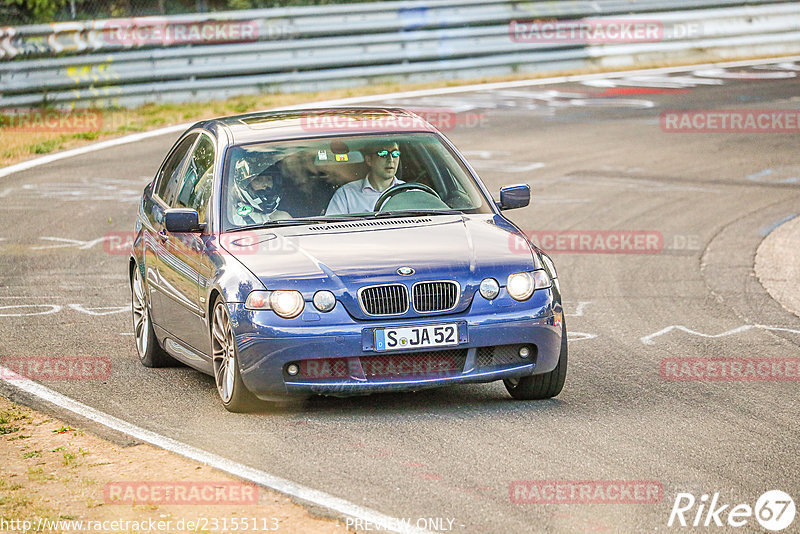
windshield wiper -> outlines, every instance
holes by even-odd
[[[414,209],[410,210],[397,210],[371,213],[363,218],[380,218],[403,217],[412,217],[436,215],[461,215],[462,211],[451,209],[447,210],[429,209]]]
[[[311,217],[292,219],[282,219],[266,221],[262,223],[255,224],[238,227],[229,231],[234,232],[238,231],[283,226],[289,226],[315,224],[319,224],[345,222],[358,220],[362,217],[342,216],[321,216],[319,217]]]

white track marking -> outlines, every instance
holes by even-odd
[[[10,370],[0,365],[0,379],[15,388],[86,418],[139,440],[221,470],[235,476],[275,490],[309,503],[316,504],[350,517],[361,519],[395,532],[406,533],[424,533],[428,532],[403,523],[398,519],[391,517],[331,495],[235,462],[132,424],[112,416],[72,399],[29,379],[8,380]]]
[[[598,336],[595,334],[586,333],[580,332],[568,331],[568,341],[578,341],[592,339],[596,338]]]
[[[535,195],[534,198],[535,202],[540,204],[543,203],[557,204],[566,203],[588,203],[593,202],[593,199],[585,198],[570,198],[559,195],[545,196]]]
[[[696,76],[721,79],[745,80],[768,79],[787,79],[796,77],[797,73],[790,71],[766,71],[762,70],[757,72],[741,71],[727,71],[721,68],[696,70],[692,73]]]
[[[633,87],[675,89],[691,88],[701,85],[724,85],[724,81],[711,78],[703,78],[672,76],[649,76],[632,76],[615,79],[593,80],[583,82],[583,85],[600,88]]]
[[[55,241],[60,243],[55,245],[31,247],[34,250],[40,250],[60,248],[71,247],[76,247],[81,250],[88,249],[99,243],[103,242],[109,239],[109,235],[89,241],[84,241],[66,238],[52,237],[40,237],[41,240]]]
[[[41,297],[35,296],[37,297],[17,296],[0,296],[0,299],[18,299],[33,300],[56,299],[60,299],[61,297],[54,295],[46,295],[48,296]]]
[[[775,327],[763,325],[745,325],[717,334],[707,334],[690,329],[682,325],[672,325],[654,333],[644,336],[640,339],[643,344],[651,345],[655,344],[654,338],[661,336],[675,330],[679,330],[687,333],[693,335],[706,338],[719,338],[739,333],[753,329],[761,329],[771,331],[782,331],[800,334],[800,330],[781,327]]]
[[[787,56],[789,57],[712,63],[700,65],[672,67],[553,77],[519,81],[469,85],[375,95],[367,97],[355,97],[312,103],[316,107],[324,107],[341,106],[359,103],[378,102],[390,99],[419,97],[477,91],[488,91],[492,90],[576,82],[643,75],[654,75],[687,72],[705,69],[742,67],[773,64],[781,62],[789,63],[800,60],[800,56]],[[45,156],[13,165],[0,169],[0,178],[42,165],[71,157],[167,134],[182,132],[194,123],[187,123],[122,137],[85,146]],[[307,108],[309,104],[282,107],[277,109],[298,109]]]
[[[775,70],[800,71],[800,65],[789,62],[784,63],[780,63],[773,65],[762,65],[753,67],[757,69],[771,70]]]
[[[577,305],[574,313],[565,313],[564,315],[567,317],[580,317],[584,316],[584,311],[585,307],[592,303],[589,301],[578,301]]]
[[[489,170],[497,172],[510,173],[520,173],[527,172],[544,167],[546,165],[541,162],[523,162],[509,161],[506,159],[492,159],[497,156],[501,157],[510,153],[503,151],[490,151],[482,150],[470,151],[468,150],[461,153],[468,157],[475,157],[471,161],[471,165],[477,169]]]
[[[546,165],[542,162],[524,163],[519,163],[496,160],[478,159],[471,162],[473,168],[480,170],[507,173],[524,173],[544,167]]]
[[[109,315],[126,312],[130,310],[130,306],[125,306],[101,307],[85,308],[79,304],[68,304],[69,308],[88,315],[99,316]]]
[[[47,315],[61,311],[62,306],[58,305],[40,304],[41,305],[24,304],[22,305],[10,305],[0,306],[0,317],[17,317],[28,316]],[[25,313],[4,313],[3,310],[17,309],[18,308],[50,308],[44,311],[41,311]]]
[[[565,176],[557,179],[558,181],[579,184],[601,185],[611,187],[619,187],[633,189],[639,189],[657,191],[691,191],[711,193],[717,193],[719,189],[713,188],[669,183],[661,181],[648,179],[616,178],[601,176]]]

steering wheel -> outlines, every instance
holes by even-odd
[[[374,207],[373,211],[380,211],[384,204],[393,197],[403,192],[416,190],[431,194],[441,201],[441,198],[435,190],[425,184],[417,183],[401,183],[393,186],[385,190],[378,198]]]

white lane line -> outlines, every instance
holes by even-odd
[[[310,106],[319,107],[341,106],[358,103],[376,102],[388,99],[410,98],[476,91],[483,91],[565,83],[650,74],[665,74],[707,69],[740,67],[766,65],[784,62],[788,63],[800,60],[800,56],[788,56],[777,58],[722,62],[650,69],[642,69],[591,74],[563,76],[506,82],[489,83],[392,93],[362,97],[353,97],[277,108],[273,110],[302,109]],[[193,124],[193,122],[126,136],[36,158],[0,169],[0,178],[25,170],[71,157],[167,134],[181,132]]]
[[[26,161],[0,169],[0,178],[22,171],[42,165],[75,156],[89,153],[107,148],[130,143],[170,133],[178,133],[188,128],[192,123],[177,125],[141,133],[134,134],[73,149],[44,156],[31,160]]]
[[[269,474],[265,472],[230,460],[134,425],[83,404],[24,377],[6,378],[15,376],[12,371],[0,365],[0,380],[13,387],[86,418],[139,440],[221,470],[233,475],[299,499],[381,527],[385,530],[401,533],[425,534],[429,532],[409,525],[396,518],[391,517],[328,494]]]
[[[775,327],[763,325],[745,325],[717,334],[707,334],[690,329],[682,325],[671,325],[659,331],[640,338],[643,344],[651,345],[655,344],[654,338],[661,336],[674,330],[679,330],[687,333],[693,335],[706,338],[719,338],[739,333],[753,329],[761,329],[771,331],[781,331],[800,334],[800,330],[781,327]]]

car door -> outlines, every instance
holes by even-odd
[[[155,183],[151,194],[145,203],[143,226],[145,272],[153,321],[157,326],[161,326],[164,309],[162,284],[159,277],[160,263],[164,254],[163,237],[164,228],[163,224],[164,212],[169,206],[169,200],[177,188],[177,184],[182,176],[181,172],[194,144],[198,137],[198,133],[192,133],[177,142],[160,167],[155,179]]]
[[[204,289],[209,274],[208,263],[204,262],[205,246],[201,233],[175,234],[165,231],[161,239],[164,250],[159,266],[159,273],[164,295],[164,314],[162,326],[180,340],[201,352],[207,353],[208,336],[204,323],[205,312]],[[212,190],[215,167],[215,142],[208,133],[202,132],[196,142],[182,170],[180,179],[170,203],[171,208],[188,208],[198,211],[200,223],[206,223],[207,209]]]

